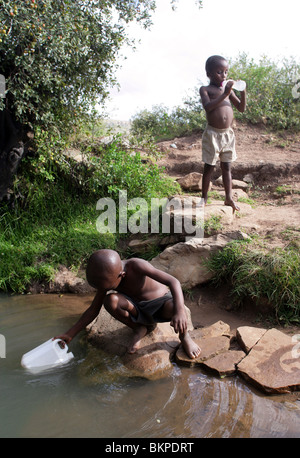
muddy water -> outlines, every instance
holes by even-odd
[[[76,437],[131,438],[278,437],[300,437],[300,394],[266,397],[243,383],[238,377],[220,379],[210,376],[198,369],[181,368],[175,365],[171,375],[161,381],[150,381],[129,377],[117,358],[109,357],[88,345],[82,332],[69,346],[75,357],[67,366],[36,375],[29,374],[19,365],[22,355],[54,335],[67,329],[90,303],[90,298],[73,296],[19,296],[11,297],[1,295],[0,300],[0,332],[6,339],[6,357],[0,359],[0,437]]]

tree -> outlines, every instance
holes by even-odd
[[[0,0],[0,73],[6,78],[6,106],[18,121],[32,126],[36,123],[47,126],[61,122],[65,124],[74,118],[78,111],[86,110],[93,103],[101,103],[107,95],[108,88],[115,83],[114,75],[116,56],[126,39],[126,24],[132,21],[139,21],[145,28],[151,24],[151,14],[156,5],[155,0]],[[170,0],[173,5],[174,0]]]
[[[139,8],[135,8],[137,1],[71,0],[0,0],[0,72],[6,78],[6,107],[20,122],[32,126],[37,123],[46,127],[52,124],[65,123],[73,119],[77,111],[86,109],[96,98],[99,103],[105,98],[109,86],[114,83],[113,71],[117,53],[126,38],[125,29],[126,22],[136,20],[148,25],[151,11],[154,7],[154,2],[150,0],[138,1]]]
[[[1,170],[9,169],[13,158],[14,172],[23,155],[21,139],[25,133],[20,131],[19,126],[26,129],[40,127],[49,129],[53,125],[59,130],[67,129],[81,114],[86,112],[94,104],[101,104],[108,94],[108,88],[116,83],[114,74],[118,52],[123,44],[128,41],[126,34],[126,24],[132,21],[139,21],[145,28],[151,24],[151,14],[156,7],[155,0],[0,0],[0,75],[5,76],[6,90],[5,98],[0,90],[0,133],[2,137],[0,155]],[[11,140],[14,139],[18,152],[11,154]],[[169,0],[174,5],[177,0]],[[13,129],[7,130],[8,125]]]

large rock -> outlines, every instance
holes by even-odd
[[[111,355],[117,355],[121,357],[121,361],[132,376],[139,376],[150,379],[155,379],[166,375],[172,370],[173,366],[171,362],[171,357],[180,343],[179,337],[169,323],[158,323],[156,328],[142,339],[140,349],[134,354],[128,354],[127,350],[132,340],[132,330],[115,319],[102,307],[98,316],[88,328],[89,339],[94,345],[99,346],[101,350]],[[186,308],[188,319],[188,329],[193,330],[189,308]]]
[[[233,208],[230,206],[224,205],[224,203],[220,203],[220,201],[212,201],[212,202],[208,204],[205,206],[204,215],[204,219],[205,221],[212,217],[219,217],[221,225],[230,225],[233,221],[234,215]]]
[[[183,190],[198,191],[202,190],[202,174],[201,174],[197,172],[192,172],[178,179],[177,181]]]
[[[181,346],[176,353],[176,360],[178,363],[190,366],[198,365],[205,361],[222,353],[229,350],[230,345],[230,341],[229,337],[225,336],[218,336],[214,337],[206,337],[194,338],[194,340],[201,349],[201,352],[198,358],[192,359],[188,357]]]
[[[217,251],[224,248],[227,243],[231,242],[235,239],[240,239],[244,238],[244,234],[239,231],[230,233],[215,235],[211,237],[203,239],[193,238],[186,242],[181,242],[167,248],[156,257],[152,259],[151,264],[155,267],[176,277],[184,288],[192,288],[208,281],[213,277],[213,273],[209,271],[205,263],[210,256]]]
[[[249,353],[238,365],[238,372],[248,381],[267,393],[286,393],[292,391],[296,391],[300,389],[300,359],[298,355],[295,355],[295,343],[291,337],[275,329],[271,329],[264,333],[260,339],[253,347]]]

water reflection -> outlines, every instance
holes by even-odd
[[[272,437],[300,437],[300,403],[296,395],[266,397],[252,389],[237,377],[219,379],[197,369],[181,368],[175,365],[172,374],[163,380],[150,381],[139,378],[132,378],[118,358],[108,356],[87,343],[82,332],[69,346],[75,357],[68,365],[36,375],[28,373],[19,365],[23,354],[71,325],[88,306],[91,298],[74,296],[0,296],[1,334],[6,337],[7,357],[0,360],[1,403],[0,408],[0,437],[84,437],[133,438]]]

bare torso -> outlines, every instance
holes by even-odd
[[[117,291],[126,295],[137,301],[141,301],[154,299],[162,296],[168,292],[169,288],[165,285],[147,276],[140,273],[139,269],[135,268],[136,264],[135,258],[123,261],[123,267],[126,274],[116,289]]]
[[[230,102],[230,94],[215,108],[211,111],[207,111],[206,116],[207,114],[207,120],[209,125],[218,129],[225,129],[231,126],[233,121],[234,117],[232,106]],[[211,102],[219,97],[224,93],[224,87],[218,87],[213,85],[210,85],[204,88]]]

